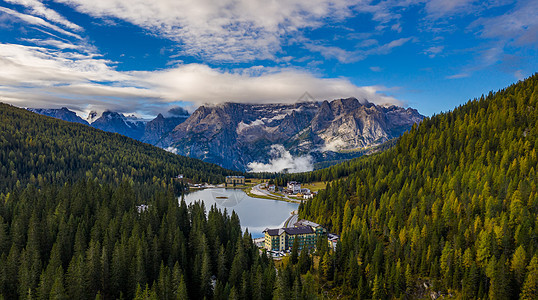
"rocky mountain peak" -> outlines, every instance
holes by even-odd
[[[99,118],[99,116],[97,112],[95,111],[90,111],[90,112],[87,117],[87,119],[86,117],[87,122],[91,124],[92,123],[98,118]]]
[[[173,147],[180,154],[194,157],[232,169],[247,170],[248,163],[255,161],[268,162],[271,147],[276,144],[283,145],[285,150],[294,155],[309,155],[315,152],[322,153],[315,156],[322,160],[342,157],[341,153],[348,153],[383,143],[399,135],[424,118],[415,110],[409,111],[403,108],[393,110],[354,98],[345,98],[331,101],[315,102],[300,102],[292,104],[258,104],[224,103],[213,106],[201,106],[184,122],[180,124],[168,135],[157,143],[164,148]]]
[[[93,127],[107,131],[119,133],[166,149],[171,148],[177,153],[215,163],[230,169],[249,170],[249,164],[253,162],[268,162],[275,147],[285,152],[286,157],[307,156],[314,162],[347,159],[359,155],[366,149],[399,136],[414,124],[419,122],[424,118],[414,109],[395,106],[379,106],[364,100],[353,98],[344,98],[319,102],[307,101],[290,104],[277,103],[265,104],[226,103],[200,106],[191,115],[181,107],[173,108],[165,114],[158,114],[156,118],[148,122],[134,116],[125,116],[119,112],[106,111],[100,116],[94,111],[90,112],[87,119]],[[65,108],[53,110],[40,110],[40,113],[63,119],[76,121],[77,115]],[[79,118],[81,123],[87,123]]]
[[[44,109],[40,108],[34,109],[33,108],[29,109],[30,111],[44,115],[60,119],[71,122],[79,123],[84,124],[88,124],[85,120],[81,118],[73,111],[72,111],[65,107],[63,107],[59,109]]]

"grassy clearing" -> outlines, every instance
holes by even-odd
[[[303,184],[302,185],[303,188],[307,188],[311,190],[312,192],[322,190],[320,189],[325,189],[326,185],[326,183],[324,182],[315,182],[311,183],[307,183]]]

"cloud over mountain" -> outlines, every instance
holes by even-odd
[[[180,101],[196,106],[207,103],[214,104],[229,101],[248,103],[270,103],[275,102],[294,103],[306,90],[318,100],[339,98],[351,95],[379,104],[389,103],[400,104],[397,100],[381,93],[385,88],[376,86],[358,87],[345,78],[320,78],[299,69],[260,69],[254,74],[247,72],[231,72],[199,64],[191,64],[179,65],[170,69],[154,71],[118,71],[111,66],[111,62],[94,54],[68,52],[42,47],[35,47],[10,44],[0,44],[0,66],[2,70],[0,77],[0,85],[5,86],[0,91],[0,96],[11,102],[20,103],[27,103],[34,107],[69,106],[74,109],[87,112],[91,110],[103,111],[107,109],[123,112],[131,112],[134,105],[149,114],[162,111],[162,107]]]

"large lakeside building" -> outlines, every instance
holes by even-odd
[[[298,250],[307,249],[315,249],[318,237],[326,235],[326,230],[320,224],[305,220],[300,220],[292,227],[273,229],[266,228],[264,231],[265,237],[265,249],[272,251],[290,251],[296,238],[298,242]]]
[[[301,183],[295,181],[291,181],[287,183],[287,189],[290,193],[295,194],[300,193],[301,191]]]
[[[230,185],[234,186],[239,185],[244,185],[245,183],[245,177],[243,176],[226,176],[225,182],[226,186]]]

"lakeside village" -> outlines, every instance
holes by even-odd
[[[339,239],[338,235],[330,233],[321,225],[307,220],[299,220],[294,223],[291,220],[297,220],[297,216],[293,215],[284,223],[285,227],[272,229],[266,228],[263,232],[265,236],[253,240],[260,249],[264,249],[275,259],[288,255],[294,246],[297,246],[299,252],[305,249],[309,251],[315,251],[319,242],[327,242],[329,247],[334,250]],[[263,198],[296,202],[311,199],[317,192],[301,186],[301,183],[294,181],[289,181],[285,187],[278,187],[270,181],[257,183],[252,183],[243,176],[227,176],[224,184],[217,185],[199,184],[188,183],[191,188],[213,188],[218,187],[251,189],[246,193],[254,196]],[[183,180],[183,175],[180,175],[176,178]]]
[[[226,176],[225,183],[214,185],[206,183],[194,183],[180,174],[175,179],[183,182],[193,189],[218,188],[235,188],[244,189],[249,196],[274,200],[280,200],[299,203],[302,200],[312,199],[318,192],[301,186],[301,183],[294,181],[289,181],[285,187],[279,187],[272,183],[272,179],[265,182],[257,183],[245,178],[244,176]]]

